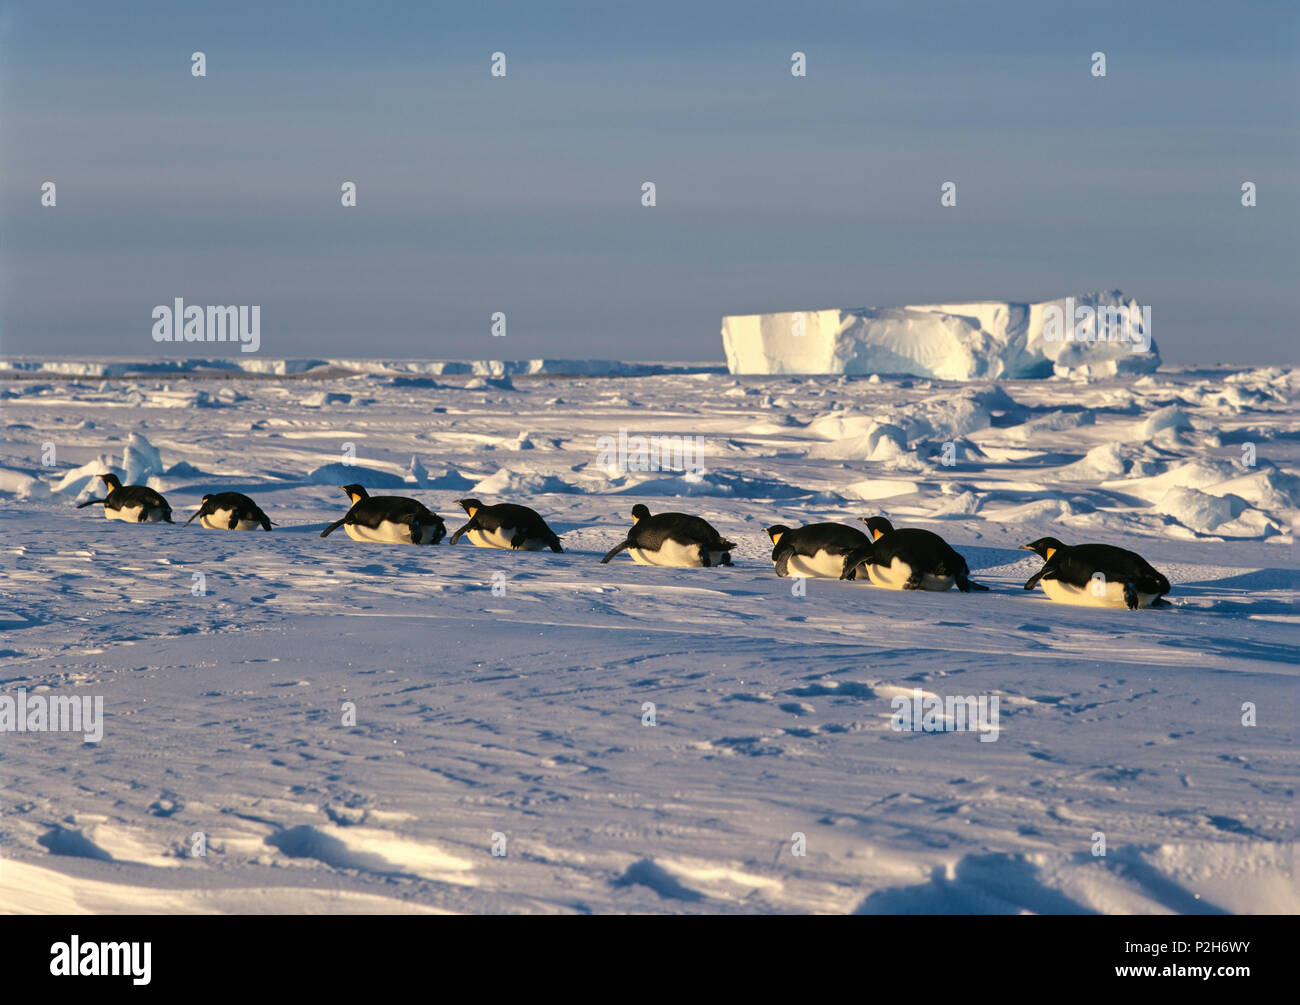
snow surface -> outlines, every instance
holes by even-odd
[[[1087,375],[1092,377],[1151,372],[1161,361],[1150,331],[1140,327],[1130,332],[1137,338],[1097,338],[1098,333],[1128,336],[1129,330],[1109,332],[1094,315],[1077,330],[1085,338],[1075,339],[1075,308],[1125,308],[1138,318],[1142,305],[1117,290],[1035,303],[985,302],[844,310],[835,309],[724,317],[721,336],[731,374],[879,374],[910,375],[949,380]],[[1059,307],[1067,331],[1045,328],[1048,308]]]
[[[674,368],[639,378],[520,376],[497,384],[439,371],[437,382],[395,381],[390,372],[298,379],[243,375],[70,379],[36,371],[0,385],[5,435],[0,456],[1,694],[102,695],[107,719],[98,745],[69,734],[0,733],[0,911],[577,912],[1295,912],[1297,614],[1291,532],[1300,499],[1300,420],[1292,405],[1296,370],[1172,370],[1140,377],[969,385],[922,379],[739,377]],[[777,579],[763,527],[874,515],[938,531],[964,555],[989,594],[904,593],[853,583]],[[416,496],[458,528],[457,497],[509,498],[537,508],[563,538],[565,554],[359,544],[318,531],[345,511],[344,480]],[[1171,609],[1130,612],[1064,606],[1021,588],[1040,560],[1017,546],[1045,534],[1135,548],[1172,579]],[[737,545],[732,569],[665,569],[597,559],[625,535],[634,503],[701,514]],[[894,732],[891,698],[925,694],[999,696],[1001,734]],[[72,505],[96,493],[103,466],[148,478],[173,504],[179,525],[125,525]],[[703,471],[617,471],[597,463],[598,437],[629,435],[704,436]],[[179,526],[208,491],[249,493],[278,525],[272,533],[241,534]],[[1258,725],[1242,726],[1242,703],[1254,703]],[[341,725],[343,702],[356,703],[356,725]],[[794,833],[806,835],[807,855],[791,854]]]

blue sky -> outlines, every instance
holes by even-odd
[[[0,5],[0,351],[11,354],[213,355],[212,346],[157,346],[150,337],[155,304],[260,304],[265,356],[567,357],[720,360],[719,318],[730,313],[988,299],[1032,300],[1116,287],[1152,305],[1155,337],[1167,362],[1295,363],[1300,110],[1296,3],[756,3],[78,4],[46,1]],[[957,182],[958,206],[939,206],[941,182]],[[358,207],[340,206],[342,181],[358,183]],[[1241,207],[1240,184],[1257,183],[1259,207]],[[489,76],[490,54],[506,52],[508,77]],[[808,77],[790,76],[792,51],[807,53]],[[490,337],[492,312],[507,313],[509,335]],[[207,54],[207,78],[190,76],[192,51]],[[658,206],[641,207],[641,182],[656,182]],[[1091,77],[1089,55],[1106,52],[1107,77]],[[43,181],[57,183],[57,207],[40,207]]]

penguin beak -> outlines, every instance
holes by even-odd
[[[1019,550],[1025,550],[1034,551],[1031,545],[1023,545],[1019,546]]]

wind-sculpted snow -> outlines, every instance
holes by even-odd
[[[1152,335],[1149,309],[1117,290],[1037,303],[984,302],[880,308],[816,310],[724,317],[721,336],[730,372],[734,374],[874,374],[911,375],[949,380],[1008,378],[1021,379],[1080,374],[1096,377],[1154,371],[1161,361]]]
[[[442,372],[432,387],[390,376],[69,378],[49,374],[4,382],[0,482],[0,694],[103,696],[103,739],[43,732],[0,733],[0,911],[1021,912],[1294,912],[1297,647],[1291,530],[1300,512],[1300,430],[1289,369],[1161,370],[1137,379],[1040,379],[969,385],[923,379],[662,374],[636,377],[511,376],[510,386]],[[857,583],[775,577],[765,528],[876,515],[938,532],[964,556],[985,594],[895,592]],[[417,498],[457,529],[465,495],[533,506],[562,538],[564,553],[366,544],[318,532],[349,509],[340,484]],[[1021,588],[1042,562],[1018,546],[1045,535],[1133,548],[1172,580],[1169,609],[1132,611],[1063,606]],[[276,521],[271,534],[113,521],[73,503],[103,494],[98,472],[135,473],[166,495],[180,524],[210,492],[246,492]],[[657,568],[598,559],[626,536],[634,505],[699,514],[737,545],[732,569]],[[917,697],[998,699],[998,735],[894,730],[894,703]],[[686,470],[611,464],[600,442],[703,443]],[[223,408],[175,406],[205,388]]]

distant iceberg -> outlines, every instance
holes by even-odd
[[[1161,361],[1151,333],[1150,310],[1116,290],[1036,303],[994,301],[885,308],[837,309],[724,317],[721,336],[731,374],[896,374],[951,380],[1041,378],[1056,375],[1108,376],[1151,372]]]

